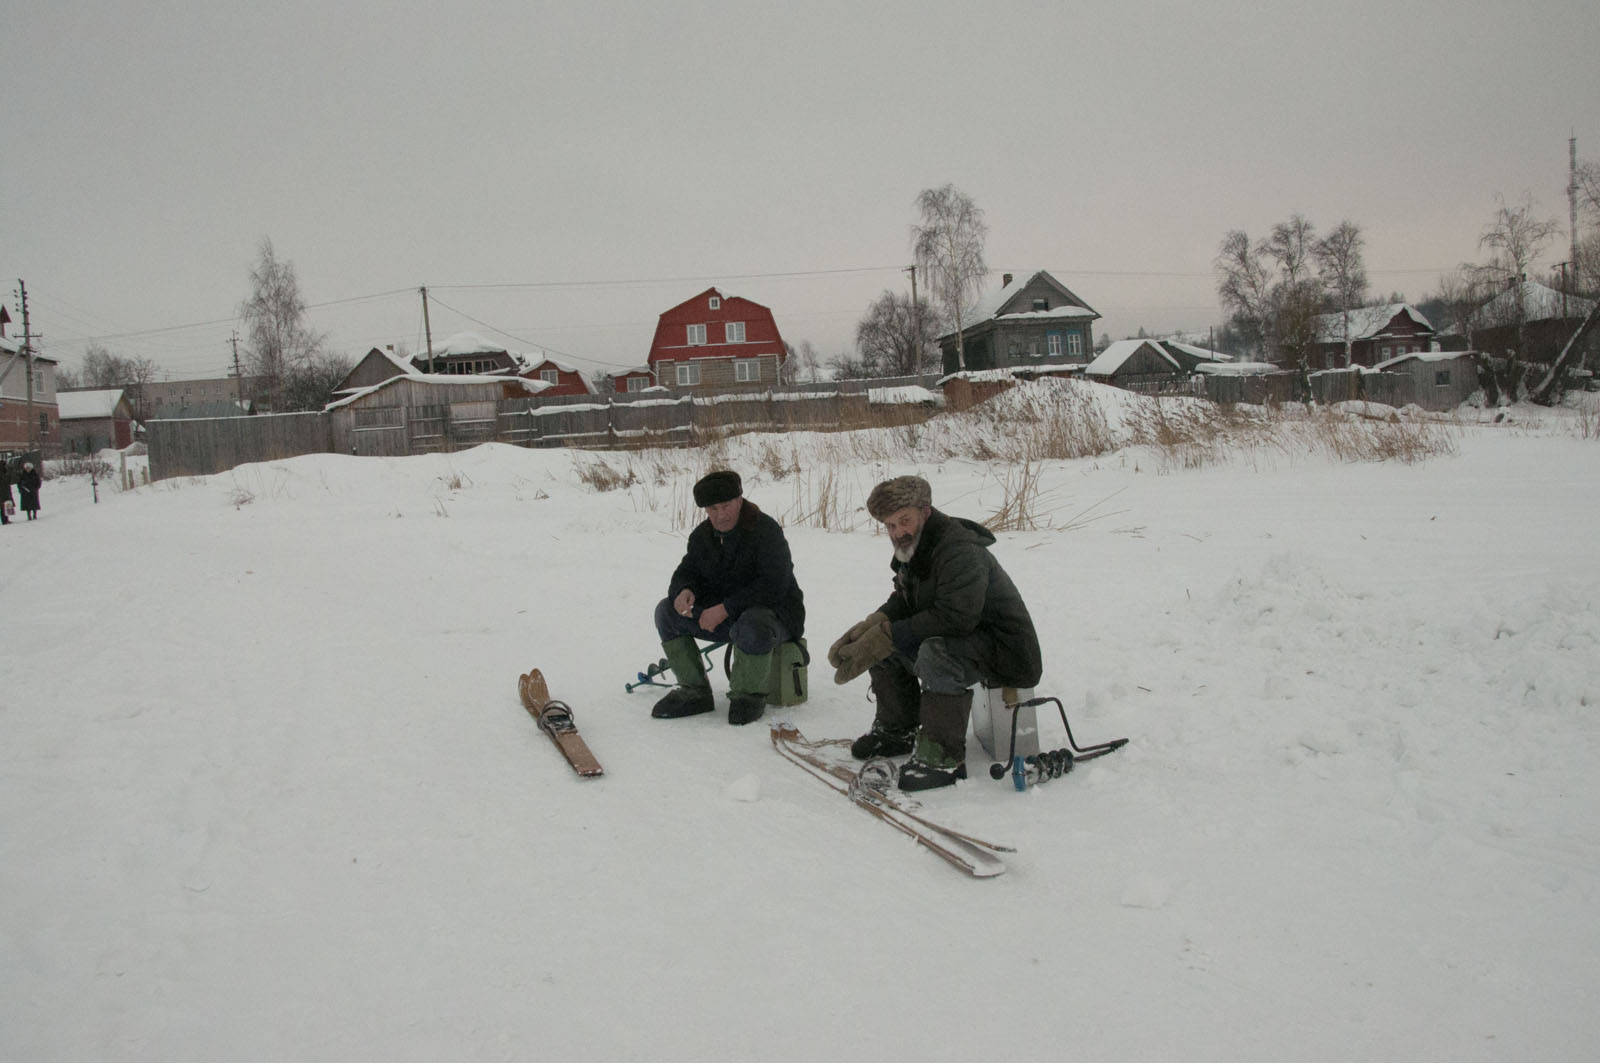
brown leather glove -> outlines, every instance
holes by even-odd
[[[889,623],[886,619],[866,629],[858,638],[837,649],[837,654],[830,649],[830,663],[834,663],[834,657],[838,658],[834,680],[836,684],[844,684],[865,672],[874,665],[890,656],[895,651]]]
[[[828,652],[828,662],[837,669],[844,662],[837,656],[844,647],[860,638],[868,629],[888,620],[887,616],[880,611],[875,611],[863,620],[851,626],[846,633],[833,643]]]

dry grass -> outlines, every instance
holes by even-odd
[[[1416,462],[1456,453],[1460,426],[1446,419],[1404,415],[1362,416],[1354,409],[1309,409],[1299,405],[1222,407],[1194,398],[1131,399],[1124,393],[1079,382],[1042,382],[1013,389],[968,411],[908,421],[905,408],[889,408],[869,426],[841,432],[798,427],[790,434],[739,434],[734,403],[721,430],[710,433],[701,447],[642,449],[574,460],[578,478],[596,491],[631,489],[638,507],[666,511],[675,529],[692,528],[704,515],[693,503],[691,483],[715,468],[735,468],[752,484],[789,484],[787,505],[769,499],[766,508],[785,525],[843,531],[873,525],[862,506],[868,480],[900,470],[973,462],[989,467],[1001,489],[1002,502],[985,522],[992,530],[1072,530],[1117,514],[1106,505],[1114,495],[1087,505],[1052,498],[1044,483],[1056,463],[1128,453],[1135,469],[1145,460],[1164,472],[1230,464],[1262,466],[1317,457],[1346,462]],[[1585,438],[1600,437],[1600,415],[1591,410],[1577,421]]]

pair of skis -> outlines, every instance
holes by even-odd
[[[770,738],[778,753],[860,807],[910,837],[965,873],[978,878],[995,877],[1007,869],[1000,854],[1014,852],[1013,848],[977,838],[934,821],[920,811],[920,804],[896,791],[894,764],[885,760],[870,761],[858,768],[850,756],[847,738],[812,742],[790,724],[773,724]],[[542,672],[537,667],[519,677],[520,701],[580,777],[597,777],[604,771],[575,726],[570,706],[551,698]]]
[[[809,741],[794,726],[775,722],[771,730],[772,745],[784,757],[870,813],[909,836],[947,862],[974,877],[985,878],[1001,875],[1007,868],[1000,854],[1016,852],[1012,847],[986,841],[937,822],[922,812],[920,804],[895,789],[896,774],[892,762],[879,758],[858,766],[849,753],[849,739]]]

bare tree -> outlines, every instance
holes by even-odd
[[[1478,311],[1492,295],[1491,287],[1485,283],[1485,277],[1476,266],[1464,265],[1453,272],[1440,278],[1438,299],[1444,306],[1449,317],[1449,325],[1462,335],[1469,350],[1475,349],[1474,334],[1478,319]]]
[[[1312,249],[1325,289],[1335,302],[1335,309],[1340,315],[1343,355],[1342,364],[1347,368],[1352,362],[1352,338],[1350,332],[1350,311],[1364,305],[1368,281],[1364,261],[1364,239],[1360,227],[1346,219],[1314,244]]]
[[[270,238],[263,238],[258,247],[258,260],[250,271],[251,297],[240,305],[238,312],[246,327],[249,345],[249,365],[252,373],[261,379],[261,386],[274,410],[284,408],[285,390],[290,370],[311,366],[322,352],[325,335],[310,329],[305,320],[306,307],[292,262],[278,259]]]
[[[966,301],[980,294],[987,269],[984,257],[984,244],[988,229],[982,211],[970,197],[949,183],[940,188],[923,190],[915,200],[922,219],[912,229],[914,256],[938,303],[954,326],[957,352],[956,369],[965,369],[963,317]]]
[[[159,369],[153,360],[146,358],[124,358],[113,354],[101,343],[93,341],[86,347],[81,375],[77,378],[84,388],[120,388],[124,390],[135,418],[142,421],[148,419],[149,412],[145,386],[156,379]]]
[[[1222,306],[1229,314],[1229,323],[1249,348],[1266,358],[1270,332],[1272,276],[1265,257],[1243,230],[1232,230],[1224,237],[1214,263],[1218,281],[1218,294]]]
[[[319,353],[289,368],[284,376],[278,404],[274,408],[275,412],[312,411],[323,409],[333,396],[333,390],[349,373],[354,364],[347,356]]]
[[[1492,220],[1480,237],[1479,246],[1492,252],[1490,262],[1480,268],[1492,277],[1499,278],[1512,293],[1511,306],[1517,341],[1510,358],[1513,363],[1526,351],[1526,334],[1527,312],[1524,283],[1528,280],[1528,272],[1547,244],[1561,229],[1557,220],[1535,218],[1531,195],[1525,194],[1522,203],[1515,207],[1509,206],[1502,196],[1496,195],[1497,208]]]
[[[856,343],[862,359],[872,376],[905,376],[919,374],[928,369],[937,336],[937,320],[930,312],[917,313],[910,296],[886,290],[868,309],[856,328]]]

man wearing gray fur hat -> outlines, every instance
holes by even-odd
[[[1033,687],[1042,674],[1042,656],[1034,625],[1017,588],[990,551],[995,535],[978,523],[933,509],[931,486],[920,476],[901,476],[879,483],[866,500],[870,516],[882,523],[893,544],[893,593],[879,609],[852,627],[829,649],[829,660],[841,685],[868,671],[877,709],[871,730],[851,744],[856,758],[913,754],[900,770],[899,787],[911,791],[951,785],[965,776],[966,735],[975,682],[990,686]]]
[[[693,486],[694,504],[706,510],[707,518],[692,530],[684,557],[673,573],[667,595],[657,606],[654,621],[677,686],[658,701],[651,711],[655,718],[677,718],[713,711],[714,703],[709,680],[702,667],[696,638],[732,644],[729,690],[729,724],[748,724],[763,716],[771,654],[784,642],[802,638],[805,615],[803,596],[794,575],[791,553],[781,526],[743,496],[740,475],[730,470],[717,470],[704,477]]]

